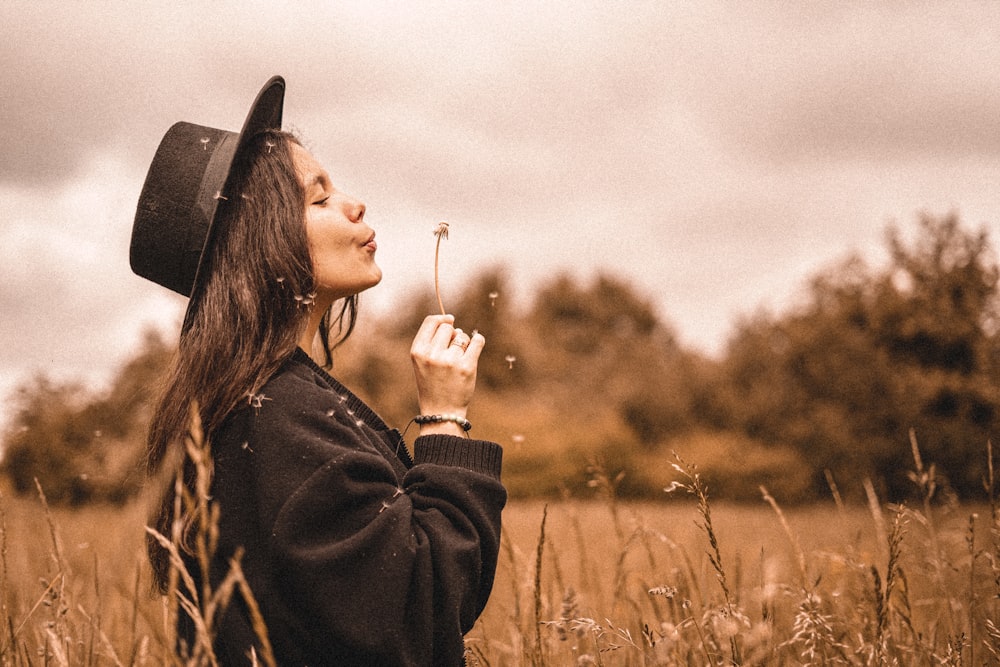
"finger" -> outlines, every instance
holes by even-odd
[[[440,326],[445,323],[450,324],[454,322],[454,315],[430,315],[424,319],[413,340],[412,349],[422,348],[430,345]]]
[[[439,324],[430,342],[431,349],[444,349],[449,346],[455,335],[455,330],[450,321],[444,321]]]
[[[471,340],[470,336],[466,334],[461,328],[455,328],[453,337],[450,342],[450,346],[454,346],[462,348],[464,350],[469,344]]]
[[[465,351],[465,356],[471,356],[475,359],[478,359],[485,345],[485,337],[481,334],[475,331]]]

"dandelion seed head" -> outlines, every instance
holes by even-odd
[[[449,224],[443,221],[438,223],[435,227],[433,232],[436,237],[440,238],[447,239],[449,230]]]

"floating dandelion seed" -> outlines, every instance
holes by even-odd
[[[509,354],[505,356],[505,360],[508,364],[510,370],[511,368],[512,370],[514,362],[516,361],[516,357],[513,355],[509,355]]]
[[[272,149],[277,145],[272,141],[269,140],[265,142],[265,146],[267,147],[267,151],[270,155]]]
[[[521,434],[514,434],[511,438],[513,444],[518,446],[524,443],[525,437]]]
[[[207,151],[207,146],[210,141],[210,138],[206,137],[200,138],[200,142],[203,146],[203,150]]]
[[[313,305],[315,301],[316,293],[309,293],[305,295],[294,295],[294,300],[303,306],[309,306]]]
[[[248,402],[251,407],[256,408],[261,408],[265,400],[272,400],[262,393],[258,394],[248,393]]]
[[[434,275],[435,281],[435,291],[437,298],[439,307],[442,315],[446,314],[441,297],[439,282],[439,252],[442,239],[448,239],[449,224],[446,222],[441,222],[434,228],[434,233],[437,238],[435,253]]]
[[[493,291],[488,294],[491,303],[491,307],[494,307],[496,299],[499,297],[499,293],[495,291]]]
[[[226,196],[222,195],[221,191],[217,191],[214,196],[214,199],[219,200],[224,200],[228,201],[228,199]]]

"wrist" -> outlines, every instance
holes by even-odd
[[[448,413],[438,413],[434,414],[419,414],[411,420],[419,425],[421,435],[441,434],[464,435],[471,429],[472,425],[462,414]]]

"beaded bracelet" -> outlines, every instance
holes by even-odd
[[[473,427],[470,421],[457,415],[445,414],[437,414],[433,415],[417,415],[411,420],[419,425],[433,423],[452,422],[458,424],[466,433]]]

